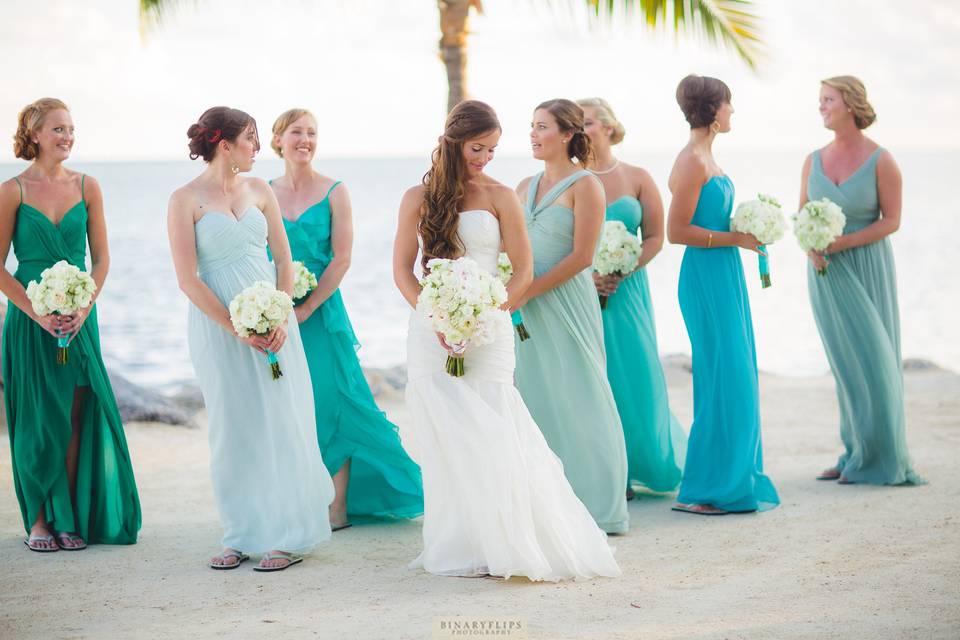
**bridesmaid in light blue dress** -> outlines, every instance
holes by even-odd
[[[327,508],[335,493],[318,448],[310,377],[294,313],[285,324],[265,337],[239,338],[233,330],[227,307],[234,296],[257,281],[266,281],[289,293],[292,289],[293,275],[289,249],[276,199],[265,181],[236,175],[251,169],[259,144],[254,120],[244,112],[222,106],[207,110],[189,130],[191,158],[203,157],[208,164],[203,174],[172,194],[167,224],[179,285],[191,300],[188,328],[189,349],[207,409],[214,495],[223,529],[223,552],[209,562],[213,569],[234,569],[249,557],[245,553],[264,554],[255,571],[279,571],[303,560],[301,554],[331,536]],[[276,353],[284,376],[274,380],[266,359],[266,349]],[[266,248],[268,241],[277,266],[267,261]]]
[[[753,235],[729,231],[735,187],[712,157],[712,145],[717,134],[729,131],[732,112],[730,89],[719,79],[690,75],[679,84],[676,97],[691,128],[690,141],[677,157],[668,184],[673,195],[668,218],[668,237],[672,243],[686,244],[679,280],[679,301],[692,347],[694,412],[683,478],[675,510],[704,515],[719,515],[766,510],[780,504],[773,482],[763,473],[757,364],[751,312],[738,248],[756,251],[759,243]]]
[[[593,172],[603,183],[606,195],[606,221],[621,221],[632,235],[642,231],[642,254],[636,269],[626,276],[592,274],[599,294],[608,296],[608,302],[602,313],[607,360],[607,373],[623,425],[628,464],[628,500],[634,496],[633,484],[652,492],[672,492],[679,486],[686,449],[686,435],[669,407],[666,383],[658,352],[655,324],[646,267],[662,248],[664,236],[663,207],[658,189],[648,171],[623,162],[613,156],[611,146],[622,141],[625,131],[609,104],[601,98],[578,100],[585,113],[585,128],[594,148]]]
[[[828,247],[824,255],[811,252],[808,273],[808,287],[815,318],[836,383],[840,414],[840,434],[845,449],[836,465],[821,472],[817,479],[838,481],[842,484],[864,483],[894,485],[923,483],[913,470],[906,444],[899,318],[894,258],[888,236],[899,228],[901,211],[901,174],[891,155],[862,133],[876,118],[861,81],[849,75],[824,80],[820,92],[820,110],[825,126],[836,134],[833,142],[808,157],[803,169],[800,204],[826,197],[840,206],[846,217],[845,232]],[[826,275],[820,278],[816,271],[829,264]]]
[[[600,528],[609,533],[626,533],[630,523],[626,507],[627,465],[623,430],[607,375],[600,308],[590,269],[604,218],[604,195],[598,180],[582,168],[590,153],[590,142],[583,129],[583,110],[573,102],[563,99],[545,102],[535,110],[531,138],[534,157],[545,162],[545,171],[521,182],[517,190],[526,207],[526,222],[533,250],[535,279],[521,301],[523,320],[532,338],[517,342],[516,383],[525,402],[550,447],[562,461],[566,477]]]
[[[318,441],[327,470],[332,474],[337,495],[329,511],[334,532],[350,526],[347,515],[412,518],[423,514],[423,490],[420,470],[403,449],[396,427],[377,406],[361,368],[356,351],[359,346],[338,287],[349,266],[353,239],[350,200],[345,186],[314,171],[311,164],[316,148],[316,119],[305,109],[291,109],[280,116],[274,124],[272,146],[285,162],[285,176],[271,182],[284,214],[283,220],[294,259],[302,262],[318,279],[318,286],[295,307],[313,386]]]

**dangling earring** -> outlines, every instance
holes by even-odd
[[[718,122],[714,121],[710,126],[711,130],[714,134],[718,134],[720,131],[720,126]]]
[[[238,174],[240,170],[240,167],[235,163],[231,165],[231,170],[234,175]]]

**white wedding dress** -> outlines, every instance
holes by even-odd
[[[514,385],[515,361],[513,327],[506,313],[493,343],[466,350],[464,377],[450,377],[443,369],[447,355],[424,316],[414,311],[409,322],[406,400],[412,420],[400,429],[403,445],[422,469],[425,505],[422,554],[410,564],[435,574],[459,576],[525,576],[532,580],[588,579],[597,576],[619,576],[620,571],[606,537],[574,493],[564,475],[562,464],[547,444]],[[485,210],[461,212],[458,233],[468,256],[494,275],[501,243],[498,219]]]

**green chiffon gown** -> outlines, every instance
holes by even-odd
[[[657,492],[670,492],[679,487],[686,450],[686,434],[669,408],[666,382],[659,357],[653,311],[646,269],[641,268],[622,280],[615,294],[609,297],[606,308],[602,312],[604,336],[607,358],[607,373],[623,426],[627,457],[629,483]],[[623,222],[630,233],[636,234],[641,224],[643,211],[641,203],[634,197],[626,195],[611,202],[606,208],[606,220]]]
[[[607,375],[601,312],[590,270],[584,270],[563,284],[529,301],[522,307],[523,319],[531,338],[525,341],[516,340],[517,363],[515,377],[521,396],[552,450],[562,461],[565,474],[577,496],[587,508],[600,528],[609,533],[624,533],[630,528],[626,503],[627,465],[623,430]],[[578,180],[593,175],[586,171],[579,171],[560,181],[537,203],[535,199],[542,172],[531,181],[526,209],[526,222],[533,250],[535,276],[539,277],[572,252],[575,215],[570,208],[555,203],[557,198]]]
[[[812,266],[808,266],[808,288],[814,316],[836,384],[840,413],[840,433],[844,450],[836,465],[842,476],[853,482],[887,485],[918,484],[923,482],[913,470],[906,443],[899,316],[894,258],[889,238],[880,241],[831,254],[826,275],[820,277]],[[875,165],[883,149],[878,148],[856,172],[840,184],[835,184],[824,174],[819,151],[814,152],[807,187],[809,200],[828,198],[840,206],[846,216],[845,235],[863,229],[878,219],[880,214]]]
[[[27,533],[43,508],[51,532],[77,532],[90,544],[135,544],[141,521],[141,511],[133,471],[117,404],[101,357],[96,304],[69,347],[67,364],[57,364],[57,340],[15,305],[9,304],[4,326],[2,360],[6,411],[15,489]],[[45,214],[22,201],[22,194],[11,243],[19,265],[13,276],[25,287],[32,280],[40,281],[42,271],[62,259],[86,271],[87,211],[84,200],[76,203],[56,226]],[[72,431],[71,414],[76,387],[85,387],[76,478],[76,502],[72,500],[65,464],[66,454]]]
[[[330,474],[335,475],[347,460],[351,460],[347,499],[348,515],[413,518],[423,514],[423,494],[421,473],[418,465],[410,459],[400,442],[397,428],[378,407],[364,376],[356,353],[359,343],[354,333],[340,293],[337,289],[300,327],[313,387],[318,441],[324,462]],[[339,181],[330,188],[324,199],[305,210],[296,220],[283,219],[294,260],[300,261],[319,279],[333,257],[331,241],[332,224],[329,197]]]

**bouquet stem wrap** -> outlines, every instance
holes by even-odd
[[[64,365],[69,362],[68,347],[70,339],[70,333],[62,333],[58,328],[57,343],[57,364]]]
[[[272,377],[275,380],[279,379],[283,374],[280,368],[278,359],[276,353],[275,353],[267,349],[267,360],[270,365],[271,369]]]
[[[515,327],[521,341],[524,341],[530,338],[530,334],[524,326],[522,316],[519,310],[515,310],[511,315],[511,319],[512,323]]]
[[[758,254],[758,260],[760,277],[762,285],[762,288],[767,288],[771,286],[771,281],[768,256],[762,254]],[[766,245],[762,244],[758,246],[759,251],[766,253],[767,250]]]

